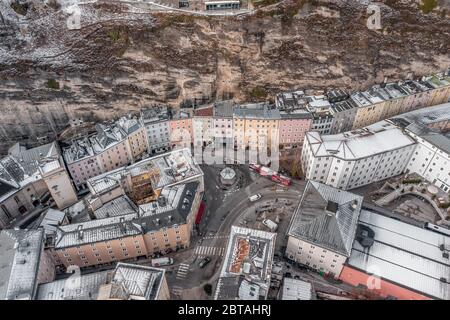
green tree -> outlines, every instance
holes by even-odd
[[[48,88],[57,90],[61,88],[60,87],[59,82],[54,79],[49,79],[47,82],[47,86]]]
[[[204,285],[203,288],[206,294],[209,296],[212,294],[212,285],[209,283],[208,283]]]
[[[425,12],[426,14],[430,12],[435,8],[436,8],[437,4],[437,0],[422,0],[422,5],[421,3],[420,8],[424,14]]]

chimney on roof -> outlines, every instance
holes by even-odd
[[[84,235],[84,231],[80,229],[79,231],[78,229],[78,238],[79,240],[83,240]]]
[[[328,200],[326,208],[327,214],[331,216],[336,214],[338,210],[338,204],[336,202]]]
[[[155,223],[157,225],[159,225],[160,219],[158,218],[156,218]]]
[[[354,199],[351,204],[351,208],[355,210],[357,208],[358,204],[358,200],[356,199]]]

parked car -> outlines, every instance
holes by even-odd
[[[202,259],[198,264],[198,265],[200,268],[204,268],[211,260],[211,258],[210,257],[206,257]]]
[[[262,195],[261,197],[261,194],[256,194],[250,197],[249,198],[250,201],[253,202],[258,200],[261,199]]]

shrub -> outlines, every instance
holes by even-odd
[[[11,7],[16,13],[21,15],[24,16],[26,15],[28,9],[28,5],[29,4],[25,3],[22,4],[17,1],[14,2],[10,4]]]
[[[436,8],[437,4],[437,0],[422,0],[422,4],[420,6],[420,10],[421,8],[422,12],[426,14],[430,12],[435,8]]]
[[[267,91],[262,87],[254,87],[250,93],[251,97],[254,98],[258,99],[265,98],[267,95]]]
[[[208,283],[204,285],[203,288],[206,294],[209,296],[212,294],[212,285]]]
[[[47,82],[47,86],[48,88],[57,90],[61,88],[60,87],[59,82],[54,79],[49,79]]]
[[[450,202],[446,202],[448,203],[443,203],[439,205],[440,208],[445,209],[449,208],[450,206]]]
[[[107,32],[108,37],[114,42],[116,42],[120,40],[121,38],[121,34],[120,30],[111,30]]]

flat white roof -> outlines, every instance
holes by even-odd
[[[306,136],[313,152],[314,156],[318,157],[325,156],[332,156],[347,160],[352,160],[369,157],[374,155],[416,144],[410,136],[406,134],[399,128],[394,125],[383,120],[365,128],[334,135],[322,135],[316,131],[308,132]]]
[[[304,281],[285,277],[283,280],[282,300],[312,300],[312,287],[311,283]]]

